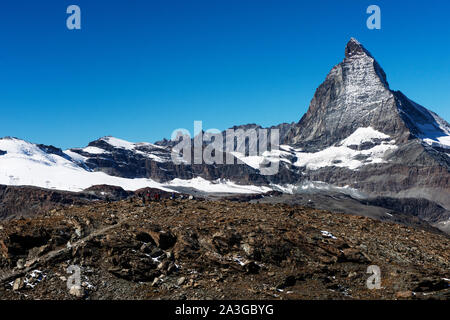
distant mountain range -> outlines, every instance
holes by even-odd
[[[80,191],[92,186],[102,184],[120,186],[128,191],[150,186],[171,192],[181,191],[225,194],[230,193],[262,193],[274,190],[292,194],[301,193],[307,190],[330,190],[347,194],[359,199],[386,197],[397,199],[423,199],[450,211],[450,125],[437,115],[407,98],[402,92],[391,90],[384,71],[371,54],[353,37],[346,46],[344,60],[333,68],[316,91],[307,112],[298,123],[285,123],[267,129],[280,129],[280,147],[256,156],[237,152],[231,154],[241,162],[234,164],[176,164],[172,159],[171,154],[176,141],[166,140],[153,143],[133,143],[112,137],[104,137],[90,143],[87,147],[62,150],[56,147],[30,143],[16,138],[0,138],[0,184],[11,185],[27,185],[59,190]],[[279,173],[272,175],[261,175],[261,167],[268,161],[279,161]],[[439,219],[432,221],[442,229],[450,231],[450,214],[443,214],[441,209]],[[233,127],[239,129],[262,128],[256,124]]]

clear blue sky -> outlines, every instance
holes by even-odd
[[[266,125],[298,121],[306,110],[317,86],[323,81],[329,70],[343,59],[345,43],[353,36],[360,40],[378,60],[386,72],[392,89],[400,89],[412,99],[450,120],[450,2],[443,0],[412,1],[316,0],[312,1],[254,0],[108,0],[54,0],[5,0],[0,2],[0,99],[1,117],[0,136],[14,136],[34,142],[50,144],[64,148],[85,146],[88,142],[108,134],[132,141],[155,141],[168,136],[177,128],[193,129],[193,120],[202,120],[205,128],[224,129],[236,124],[255,123]],[[66,27],[66,7],[71,4],[80,5],[82,12],[82,31],[69,31]],[[366,29],[366,8],[371,4],[380,5],[382,13],[382,30]]]

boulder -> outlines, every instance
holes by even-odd
[[[19,278],[15,279],[15,280],[13,284],[13,291],[17,291],[23,289],[25,285],[24,282],[23,278]]]
[[[174,258],[179,259],[184,257],[196,259],[199,255],[200,246],[198,236],[195,232],[191,231],[185,231],[180,234],[178,234],[177,241],[173,249],[173,254]]]

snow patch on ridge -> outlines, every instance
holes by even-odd
[[[123,150],[148,158],[161,163],[170,161],[170,150],[165,147],[145,142],[135,143],[109,136],[98,139],[100,141],[105,142],[114,149]],[[89,158],[95,158],[99,156],[104,156],[106,157],[114,153],[110,148],[105,146],[106,150],[100,147],[94,146],[91,145],[81,149],[79,148],[75,148],[63,151],[63,152],[76,162],[82,164],[89,160]]]
[[[395,141],[388,135],[378,131],[370,127],[361,127],[337,144],[317,152],[310,153],[302,152],[302,149],[296,149],[287,145],[280,145],[279,150],[265,151],[262,155],[254,156],[246,156],[237,152],[231,152],[234,156],[247,165],[255,169],[259,169],[261,164],[265,161],[286,163],[299,167],[305,167],[310,170],[316,170],[327,166],[344,167],[355,170],[365,165],[377,163],[385,163],[384,156],[386,152],[396,149]],[[363,150],[355,150],[355,146],[360,147],[371,142],[373,145],[370,149],[364,148],[359,148]],[[291,187],[283,187],[283,190],[287,190]]]
[[[68,156],[74,161],[78,163],[83,164],[88,158],[70,150],[65,150],[64,153]]]
[[[271,184],[270,187],[275,191],[279,191],[285,193],[291,194],[295,194],[314,193],[323,191],[340,193],[348,195],[356,199],[363,199],[368,198],[366,194],[358,190],[347,185],[342,187],[330,184],[325,182],[319,181],[304,181],[297,184],[287,184],[283,185]]]
[[[341,193],[349,195],[357,199],[362,199],[366,198],[366,195],[358,190],[347,185],[343,187],[332,185],[325,182],[319,181],[305,181],[298,186],[297,189],[294,189],[294,193],[301,193],[307,191],[328,191]]]
[[[255,169],[259,170],[261,165],[265,162],[276,162],[283,161],[281,162],[291,163],[287,158],[291,154],[285,146],[280,146],[280,150],[275,150],[267,151],[263,152],[262,155],[245,156],[239,152],[231,152],[231,154],[244,163],[249,166]]]
[[[108,137],[104,137],[100,139],[100,140],[104,141],[115,148],[130,150],[134,150],[139,147],[149,147],[159,149],[164,149],[166,148],[151,143],[143,142],[134,143],[121,139],[109,136]]]
[[[124,140],[112,137],[103,137],[105,138],[101,138],[101,139],[109,144],[114,147],[119,148],[130,150],[132,150],[135,148],[135,144]]]
[[[417,124],[419,128],[423,133],[420,137],[426,144],[444,149],[448,149],[450,152],[450,126],[441,118],[432,112],[430,112],[434,119],[437,127],[433,124]]]
[[[417,138],[421,139],[424,143],[433,147],[437,147],[446,150],[447,153],[450,152],[450,125],[435,113],[427,109],[413,101],[405,97],[407,100],[422,116],[413,116],[411,112],[408,112],[401,104],[399,111],[403,114],[413,123],[420,132],[416,134]]]
[[[387,162],[383,158],[386,152],[396,149],[395,141],[383,141],[369,149],[365,150],[355,150],[348,147],[354,145],[358,146],[368,142],[374,142],[381,139],[385,140],[391,138],[387,135],[377,131],[370,127],[365,128],[358,128],[355,132],[335,146],[332,146],[320,151],[312,153],[300,152],[296,152],[297,160],[293,165],[301,167],[305,167],[310,170],[317,170],[321,168],[329,166],[344,167],[354,170],[364,165]]]
[[[352,134],[348,137],[342,141],[340,145],[343,146],[360,145],[367,142],[372,142],[378,139],[381,140],[388,139],[391,137],[390,136],[376,130],[371,127],[362,127],[360,128],[359,128]]]
[[[189,180],[185,180],[177,178],[166,184],[167,187],[188,187],[193,188],[200,191],[218,193],[242,193],[249,194],[260,193],[264,193],[272,190],[271,188],[262,186],[246,185],[239,185],[231,181],[227,180],[220,179],[213,181],[209,181],[204,179],[200,177],[197,177]]]
[[[104,137],[100,139],[115,148],[127,150],[151,159],[157,162],[166,162],[169,160],[164,158],[157,155],[162,151],[167,151],[167,149],[163,147],[153,144],[144,142],[136,143],[129,142],[125,140],[119,139],[114,137],[108,136],[109,137]]]
[[[92,154],[98,155],[101,154],[105,154],[109,153],[109,152],[103,149],[97,147],[91,146],[89,146],[81,150],[87,153]]]

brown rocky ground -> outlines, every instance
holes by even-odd
[[[245,203],[226,201],[174,200],[164,199],[144,207],[137,198],[115,202],[97,201],[88,205],[76,205],[51,210],[47,213],[30,218],[0,223],[0,299],[450,299],[450,238],[446,235],[367,218],[323,211],[294,205]],[[69,293],[67,286],[67,268],[72,265],[80,266],[82,290]],[[381,289],[369,290],[365,285],[369,276],[366,272],[369,265],[378,265],[381,270]]]

